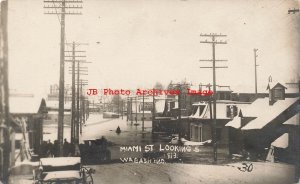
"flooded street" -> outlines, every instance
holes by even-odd
[[[144,148],[148,145],[153,145],[153,152],[151,156],[163,158],[170,157],[167,152],[175,153],[174,152],[166,149],[172,148],[177,146],[169,144],[171,138],[167,136],[163,137],[153,137],[152,130],[152,121],[145,121],[144,128],[145,126],[144,132],[142,132],[142,123],[140,120],[136,125],[136,122],[126,121],[126,116],[122,118],[114,119],[103,119],[101,114],[92,114],[86,123],[83,127],[83,131],[81,139],[81,144],[86,140],[92,140],[99,139],[103,136],[107,139],[110,144],[108,148],[111,154],[111,160],[114,162],[119,162],[121,158],[141,158],[145,156]],[[213,162],[212,157],[212,153],[213,151],[211,146],[193,146],[192,149],[197,151],[176,152],[168,162],[193,163],[201,163],[210,164]],[[229,162],[225,149],[219,149],[218,154],[219,159],[218,163],[225,163]],[[142,151],[128,151],[130,152],[119,151],[122,146],[127,148],[133,146],[140,146]],[[116,130],[119,125],[121,133],[117,135]]]

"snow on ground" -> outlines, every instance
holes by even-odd
[[[127,164],[113,164],[90,166],[96,170],[96,172],[93,176],[94,180],[94,184],[114,184],[118,183],[127,184],[139,184],[137,183],[150,184],[154,183],[161,184],[167,184],[171,183],[176,184],[221,184],[286,184],[293,183],[294,172],[294,168],[290,165],[275,163],[253,162],[254,167],[252,172],[242,172],[236,168],[241,167],[243,163],[238,163],[227,165],[209,165],[187,164],[139,164],[135,163]],[[10,184],[26,184],[32,183],[32,176],[26,175],[21,175],[19,176],[12,176]]]
[[[159,183],[190,184],[195,184],[199,183],[204,184],[257,184],[286,184],[293,183],[294,172],[292,166],[283,164],[261,163],[255,162],[253,172],[242,172],[235,167],[231,166],[242,166],[240,162],[233,165],[206,165],[184,164],[113,164],[109,165],[93,166],[97,173],[94,176],[94,181],[102,181],[94,184],[112,184],[117,183],[130,184],[141,183],[146,184]]]
[[[141,183],[146,184],[159,183],[179,183],[177,184],[187,183],[198,184],[196,183],[207,184],[213,183],[216,184],[261,184],[285,184],[292,183],[294,175],[294,168],[290,165],[275,163],[253,162],[254,167],[252,172],[242,172],[236,167],[242,167],[242,163],[237,163],[225,165],[212,165],[194,164],[199,158],[203,164],[203,159],[207,159],[211,152],[211,148],[208,147],[195,155],[191,154],[192,164],[177,164],[173,163],[159,164],[139,164],[135,163],[117,164],[106,164],[92,166],[97,172],[93,175],[95,184],[112,184],[117,183],[130,184]],[[91,139],[100,138],[104,136],[110,141],[114,142],[116,145],[111,147],[112,157],[120,158],[119,145],[136,145],[153,143],[151,137],[151,122],[145,122],[146,134],[142,137],[141,129],[141,122],[138,122],[140,125],[136,126],[132,125],[130,121],[126,123],[126,116],[123,120],[119,119],[103,119],[101,115],[91,115],[83,129],[83,139]],[[16,176],[12,176],[10,184],[21,184],[32,183],[32,175],[20,175]],[[52,137],[56,138],[57,127],[50,126]],[[117,126],[120,126],[122,133],[118,135],[115,132]],[[69,127],[65,127],[66,132]]]

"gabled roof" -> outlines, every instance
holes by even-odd
[[[15,114],[36,114],[42,111],[41,107],[46,105],[46,104],[41,102],[44,100],[44,99],[37,97],[33,96],[11,96],[9,97],[9,101],[10,113]]]
[[[188,117],[195,119],[210,119],[210,111],[209,104],[206,102],[201,102],[197,104],[192,104],[198,106],[197,109],[196,113]],[[216,111],[217,119],[231,119],[227,117],[226,109],[226,105],[229,105],[227,104],[219,104],[217,103],[216,107]],[[205,106],[202,113],[199,116],[199,106]],[[213,102],[211,105],[213,109],[213,104]],[[213,115],[213,110],[212,111],[212,117]]]
[[[284,111],[297,102],[298,98],[287,98],[284,100],[280,100],[276,101],[273,105],[269,105],[269,98],[260,98],[256,100],[255,100],[252,104],[247,107],[246,107],[241,110],[243,115],[243,117],[253,117],[257,118],[251,121],[248,124],[242,128],[242,130],[259,129],[263,128],[266,125],[274,119]]]
[[[282,135],[274,141],[271,145],[276,147],[283,148],[287,148],[289,144],[289,137],[288,133],[285,133]]]
[[[299,121],[300,123],[299,118],[300,114],[299,113],[290,118],[285,122],[282,124],[295,125],[299,125]]]
[[[235,129],[239,129],[241,126],[241,117],[237,116],[235,117],[224,126],[229,126],[235,128]]]
[[[278,82],[269,82],[266,90],[273,89],[275,87],[281,87],[287,89],[287,87],[285,87],[282,83]]]
[[[219,92],[232,92],[231,88],[229,87],[231,86],[221,86],[217,85],[216,87],[216,91]]]
[[[51,101],[53,100],[48,100],[47,102],[46,100],[46,105],[48,109],[57,110],[59,109],[59,102],[60,101],[56,100]],[[66,101],[68,102],[64,103],[64,109],[67,110],[71,110],[71,103],[70,101]]]

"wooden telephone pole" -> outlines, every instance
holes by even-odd
[[[65,15],[81,15],[81,12],[75,11],[68,11],[71,10],[82,9],[82,0],[71,0],[73,1],[65,0],[44,0],[45,5],[44,7],[47,11],[46,10],[45,14],[54,14],[58,16],[59,17],[60,16],[59,22],[60,22],[61,29],[60,48],[60,67],[59,88],[59,104],[58,125],[58,134],[59,154],[61,156],[63,156],[63,141],[64,135],[63,137],[64,119],[64,71],[65,49]]]
[[[212,62],[212,67],[199,67],[202,68],[208,68],[213,69],[213,93],[214,91],[213,98],[213,140],[213,152],[214,163],[217,163],[217,130],[216,132],[217,123],[216,118],[217,120],[216,113],[216,97],[217,99],[216,92],[216,69],[219,68],[228,68],[227,66],[223,66],[219,67],[216,66],[216,62],[228,61],[226,60],[216,60],[215,55],[215,46],[218,44],[227,44],[227,42],[225,41],[217,41],[216,38],[219,37],[226,37],[226,35],[218,34],[214,34],[202,34],[199,36],[204,37],[210,37],[211,39],[211,41],[206,41],[208,40],[202,41],[199,42],[201,43],[205,43],[212,44],[212,59],[210,60],[199,60],[201,61],[205,61]]]
[[[133,100],[132,101],[133,97],[130,97],[130,113],[131,123],[132,126],[133,122],[133,113],[132,106],[133,102],[132,104]]]
[[[144,99],[144,94],[143,92],[142,101],[143,112],[142,115],[142,133],[145,133],[144,132],[144,118],[145,120],[144,113],[144,101],[145,97]],[[144,135],[145,134],[143,134],[143,135]]]
[[[78,67],[75,71],[75,73],[77,76],[77,81],[75,82],[75,86],[77,86],[77,92],[75,96],[76,96],[76,107],[74,111],[75,116],[74,133],[74,141],[77,145],[79,142],[79,133],[81,133],[82,113],[81,114],[83,106],[82,99],[83,101],[82,94],[82,86],[88,84],[88,81],[83,79],[80,79],[80,75],[88,75],[87,73],[83,73],[88,71],[86,70],[78,70]],[[70,70],[69,72],[71,72]]]
[[[11,144],[9,129],[10,129],[9,108],[9,97],[8,74],[8,41],[7,30],[8,8],[8,0],[4,0],[0,2],[0,9],[1,7],[0,14],[0,183],[8,183],[9,174],[10,166],[10,160]]]
[[[300,131],[300,126],[298,125],[296,130],[296,134],[298,137],[298,139],[296,139],[295,148],[296,146],[295,151],[296,149],[295,153],[296,157],[295,158],[295,177],[294,179],[296,184],[299,180],[300,176],[300,139],[299,141],[300,135],[299,137]],[[288,9],[288,14],[295,14],[300,12],[299,9],[299,8]],[[298,82],[299,94],[300,92],[300,79]],[[298,123],[300,124],[300,119]],[[299,105],[300,107],[300,103],[299,101]]]
[[[76,108],[76,104],[75,100],[76,96],[76,80],[75,82],[76,72],[77,74],[77,82],[78,84],[78,80],[79,74],[83,75],[87,75],[87,73],[81,73],[83,72],[87,72],[87,67],[82,67],[78,69],[79,62],[80,63],[88,63],[84,60],[82,60],[82,58],[86,58],[86,55],[84,55],[85,51],[81,50],[76,50],[76,46],[77,47],[81,45],[87,45],[84,43],[79,43],[73,42],[71,43],[66,43],[66,45],[70,45],[72,46],[72,50],[70,51],[65,51],[66,55],[65,56],[65,62],[70,62],[72,63],[71,71],[70,70],[72,77],[72,98],[71,117],[71,143],[73,143],[77,142],[77,138],[79,138],[75,136],[76,130],[76,126],[78,123],[78,117]],[[76,61],[77,63],[77,69],[76,66]],[[71,55],[68,54],[71,53]]]
[[[155,105],[155,101],[154,88],[153,90],[152,103],[152,107],[153,105],[152,110],[152,122],[156,121],[155,120],[155,112],[156,110]]]
[[[258,57],[257,53],[258,49],[254,49],[254,62],[255,76],[255,95],[257,95],[257,66],[260,66],[256,64],[257,58]]]

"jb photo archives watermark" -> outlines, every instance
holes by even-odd
[[[136,89],[135,91],[131,90],[117,89],[112,89],[108,88],[99,90],[99,89],[94,88],[91,88],[87,89],[87,95],[92,96],[100,94],[105,95],[124,95],[128,96],[130,95],[143,96],[143,95],[147,96],[151,96],[170,95],[179,95],[184,92],[177,90],[171,90],[151,89]],[[213,91],[209,90],[195,90],[187,88],[185,94],[190,95],[209,96],[213,94]]]

